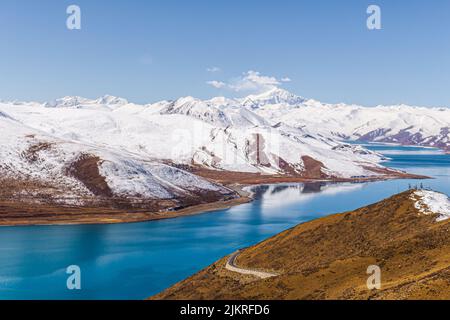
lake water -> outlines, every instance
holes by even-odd
[[[349,183],[333,184],[318,183],[303,185],[260,186],[255,188],[256,201],[229,209],[201,215],[162,221],[116,225],[74,226],[11,227],[0,228],[0,299],[144,299],[189,276],[222,257],[242,248],[256,243],[297,224],[329,214],[356,209],[407,189],[409,184],[414,185],[422,183],[426,187],[450,194],[450,155],[446,155],[435,149],[374,145],[369,147],[392,158],[387,165],[414,173],[427,175],[436,178],[431,180],[401,180],[356,184]],[[78,291],[69,291],[66,286],[66,267],[77,264],[81,269],[82,289]]]

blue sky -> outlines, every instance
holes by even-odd
[[[291,79],[282,83],[282,87],[297,94],[327,102],[357,103],[367,105],[403,103],[430,106],[450,106],[450,0],[423,1],[419,0],[373,1],[357,0],[290,0],[226,0],[204,1],[146,0],[39,0],[2,0],[0,6],[0,99],[11,99],[44,101],[67,95],[78,95],[92,98],[107,94],[122,96],[134,102],[143,103],[189,95],[206,98],[218,95],[238,96],[248,92],[238,92],[225,88],[217,89],[206,83],[213,80],[235,84],[243,74],[251,70],[262,76]],[[80,5],[82,12],[82,30],[71,31],[66,28],[66,7],[71,4]],[[382,30],[370,31],[366,28],[366,10],[369,4],[378,4],[382,11]],[[206,70],[214,67],[221,68],[216,73]]]

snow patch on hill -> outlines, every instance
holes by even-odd
[[[415,200],[415,207],[423,214],[429,215],[430,214],[434,214],[438,215],[437,222],[446,220],[450,218],[450,200],[448,196],[444,194],[432,191],[419,190],[414,192],[412,199]]]
[[[107,157],[103,155],[102,161],[100,165],[100,174],[105,177],[108,185],[116,195],[157,199],[172,199],[178,196],[189,196],[194,191],[213,191],[225,194],[231,192],[225,188],[220,187],[201,178],[182,170],[166,165],[158,163],[150,163],[130,158],[124,158],[123,156],[111,155]]]

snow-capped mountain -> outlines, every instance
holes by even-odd
[[[115,200],[118,205],[131,204],[142,199],[173,201],[198,198],[205,194],[215,193],[217,198],[230,196],[233,192],[226,188],[168,164],[148,158],[144,158],[123,150],[113,150],[104,145],[91,143],[74,139],[61,138],[50,133],[53,129],[42,127],[50,132],[33,128],[10,116],[2,113],[0,117],[0,124],[2,131],[0,138],[0,180],[6,188],[2,188],[0,198],[29,199],[36,203],[46,202],[79,205],[94,203],[106,198]],[[153,204],[149,201],[148,206],[153,208]]]
[[[255,113],[275,123],[281,122],[297,128],[302,128],[325,135],[331,135],[339,139],[363,141],[368,142],[379,142],[394,143],[406,145],[417,145],[435,147],[450,151],[450,108],[429,108],[404,105],[368,107],[364,107],[356,105],[334,104],[327,104],[312,100],[305,100],[300,103],[289,103],[259,104],[253,109]],[[263,101],[267,99],[263,96]]]
[[[327,132],[326,120],[322,129],[317,130],[314,120],[298,110],[313,108],[310,101],[279,89],[242,99],[215,98],[204,101],[190,97],[144,105],[130,103],[124,99],[108,96],[93,100],[77,97],[66,97],[49,103],[23,102],[18,103],[0,102],[0,125],[5,133],[0,138],[0,180],[9,182],[9,196],[51,198],[56,201],[83,203],[104,198],[119,199],[120,204],[143,200],[169,201],[170,205],[202,202],[201,199],[215,200],[233,197],[233,191],[214,182],[201,177],[201,170],[243,173],[253,175],[270,175],[313,179],[352,178],[375,178],[396,174],[380,165],[384,157],[361,147],[341,142]],[[332,131],[341,129],[340,137],[348,134],[338,123]],[[332,108],[320,104],[317,108]],[[366,116],[358,113],[357,119]]]
[[[280,88],[274,88],[258,95],[251,95],[245,98],[240,100],[241,104],[246,107],[254,109],[262,107],[268,105],[299,105],[305,102],[306,100],[305,98],[298,96]]]

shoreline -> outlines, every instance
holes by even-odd
[[[423,145],[405,144],[401,143],[389,142],[366,141],[361,141],[355,140],[350,142],[362,143],[359,145],[365,145],[363,144],[378,146],[376,145],[383,146],[397,146],[406,147],[419,148],[432,149],[439,150],[443,152],[443,154],[450,154],[450,147],[441,146]]]
[[[13,227],[56,226],[95,225],[103,225],[129,223],[138,223],[171,219],[215,212],[215,211],[226,210],[239,205],[254,201],[252,194],[243,189],[251,186],[277,184],[290,183],[314,183],[318,182],[337,183],[361,183],[401,179],[433,179],[430,177],[400,172],[389,171],[390,175],[366,177],[362,178],[312,178],[285,176],[268,176],[260,175],[258,176],[243,174],[238,178],[232,181],[212,179],[204,172],[203,176],[212,180],[217,183],[222,184],[236,193],[236,198],[205,203],[197,204],[175,211],[153,212],[141,212],[133,213],[127,212],[101,213],[57,214],[42,218],[38,217],[34,218],[27,217],[21,218],[4,218],[0,214],[0,228]]]

